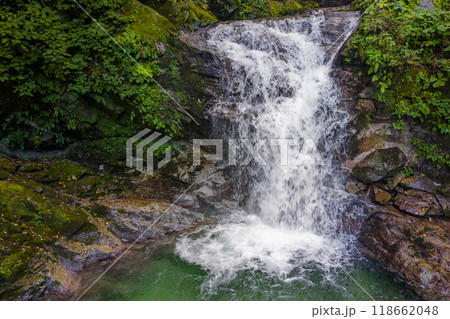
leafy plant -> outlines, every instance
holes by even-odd
[[[83,106],[100,109],[116,117],[126,114],[136,122],[160,130],[169,135],[179,134],[179,124],[183,116],[174,109],[170,102],[151,78],[157,77],[160,71],[157,61],[159,53],[154,44],[135,33],[130,26],[133,20],[122,14],[120,9],[128,0],[104,0],[94,1],[80,0],[79,2],[115,40],[112,39],[71,0],[51,0],[33,1],[8,1],[0,7],[0,96],[5,104],[0,114],[4,118],[0,131],[4,142],[11,147],[38,146],[45,141],[52,140],[56,143],[62,145],[74,134],[85,134],[81,127],[87,120],[79,111]],[[123,47],[127,54],[125,54],[115,41]],[[140,64],[129,58],[127,53]]]
[[[450,166],[450,154],[437,146],[438,145],[426,143],[416,137],[412,142],[417,147],[419,156],[422,157],[422,156],[434,163],[435,163],[438,169],[445,165]]]
[[[410,176],[414,175],[414,173],[413,169],[412,169],[408,167],[404,168],[402,171],[402,175],[403,173],[404,178],[410,177]]]
[[[393,127],[403,131],[405,118],[411,118],[421,123],[424,128],[428,128],[442,135],[450,135],[450,86],[448,80],[450,76],[450,12],[437,8],[430,10],[419,7],[415,0],[406,1],[400,0],[379,0],[374,3],[368,0],[363,0],[358,2],[362,10],[366,10],[359,31],[352,36],[349,50],[367,65],[367,71],[371,76],[376,89],[375,94],[378,101],[383,103],[398,117],[398,121],[393,123]],[[427,157],[442,166],[446,161],[430,155],[430,151],[426,151]]]

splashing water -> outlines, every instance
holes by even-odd
[[[333,56],[337,51],[333,45],[337,43],[339,47],[351,33],[357,22],[357,15],[348,15],[340,22],[344,32],[342,36],[324,33],[324,14],[317,13],[307,18],[296,18],[255,22],[238,22],[220,25],[207,32],[208,43],[231,61],[231,76],[224,80],[225,98],[217,108],[234,107],[237,118],[231,137],[248,138],[254,141],[258,139],[293,139],[314,141],[322,156],[322,163],[306,162],[296,166],[293,161],[287,165],[280,165],[278,158],[267,148],[260,151],[268,165],[247,167],[253,182],[245,211],[237,211],[221,220],[218,225],[207,230],[198,236],[186,236],[177,243],[176,251],[184,260],[200,265],[211,273],[210,287],[232,280],[240,271],[262,272],[284,281],[301,280],[312,282],[304,273],[313,266],[322,272],[321,280],[333,280],[333,273],[348,262],[348,237],[340,232],[345,227],[339,215],[360,213],[347,211],[349,199],[342,189],[342,176],[336,164],[336,155],[343,144],[349,114],[338,108],[339,95],[330,73]],[[296,146],[292,145],[288,150],[295,153]],[[297,146],[297,154],[301,146]]]
[[[376,300],[416,299],[403,286],[388,276],[372,262],[358,254],[348,220],[356,220],[362,210],[360,204],[342,190],[343,179],[337,154],[342,152],[349,115],[338,107],[339,93],[329,75],[332,58],[357,23],[357,12],[340,12],[334,15],[317,13],[306,17],[250,22],[237,22],[222,24],[206,30],[202,35],[231,69],[223,82],[225,94],[217,103],[216,114],[236,114],[233,125],[218,116],[215,129],[219,137],[258,139],[290,138],[314,140],[323,159],[319,166],[314,163],[280,166],[278,156],[267,147],[260,152],[268,166],[250,165],[242,168],[242,174],[249,174],[250,185],[241,185],[247,195],[246,205],[240,210],[220,212],[218,224],[201,228],[185,236],[164,240],[164,244],[146,244],[139,250],[126,254],[83,298],[87,300],[368,300],[368,296],[359,285],[365,288]],[[82,278],[86,283],[91,284],[105,270],[99,267]],[[298,153],[294,146],[289,151]]]

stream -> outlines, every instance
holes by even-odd
[[[339,89],[330,76],[334,56],[358,23],[358,14],[353,12],[332,15],[328,18],[322,11],[318,11],[304,17],[225,23],[204,30],[200,37],[221,56],[231,62],[231,70],[223,80],[224,97],[214,105],[219,113],[234,114],[237,119],[233,125],[222,126],[219,118],[215,123],[214,135],[234,139],[248,139],[254,144],[261,140],[272,140],[272,145],[264,145],[258,150],[266,165],[258,165],[255,161],[239,169],[249,176],[246,205],[228,212],[209,212],[216,218],[217,223],[199,228],[194,231],[145,245],[125,256],[83,296],[83,300],[372,300],[413,300],[418,298],[400,281],[388,274],[375,263],[361,255],[356,237],[364,216],[364,205],[359,199],[345,191],[346,171],[339,166],[345,153],[346,129],[351,117],[346,111],[339,107],[340,97]],[[302,147],[313,146],[320,154],[320,160],[306,160],[309,153],[301,153]],[[83,278],[83,282],[92,282],[103,270],[98,267]],[[287,152],[287,164],[282,159],[283,150]],[[238,156],[237,161],[243,161],[246,156]]]

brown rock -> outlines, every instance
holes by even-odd
[[[375,106],[373,102],[373,101],[366,99],[363,99],[359,100],[357,105],[356,108],[362,111],[367,112],[371,112],[375,111]]]
[[[358,180],[364,183],[371,183],[378,182],[389,177],[394,175],[397,171],[401,169],[407,161],[407,159],[401,149],[397,147],[385,149],[377,149],[368,155],[353,168],[353,172]]]
[[[449,241],[450,225],[450,220],[435,218],[432,223],[426,219],[421,219],[403,214],[391,207],[376,207],[363,226],[359,240],[363,244],[364,250],[369,256],[383,263],[392,271],[403,277],[412,288],[423,298],[429,300],[448,300],[450,295],[450,245]]]
[[[436,194],[438,184],[437,186],[432,180],[421,174],[417,175],[415,175],[407,178],[401,181],[400,185],[404,188],[411,189],[416,189],[424,191],[429,193]]]
[[[402,173],[400,173],[391,178],[387,184],[387,188],[390,190],[394,190],[404,178],[404,174]]]
[[[408,190],[401,193],[396,196],[395,201],[395,205],[401,210],[415,216],[434,216],[443,215],[443,211],[441,206],[433,194],[418,190]]]
[[[346,188],[347,192],[353,194],[355,194],[359,192],[360,190],[360,188],[354,183],[347,183]]]
[[[383,205],[386,205],[392,197],[392,195],[385,191],[384,191],[378,187],[374,186],[373,185],[374,200],[379,203]]]
[[[450,199],[449,197],[445,197],[441,195],[436,195],[436,197],[443,209],[443,212],[446,217],[450,217]]]
[[[369,98],[370,92],[370,91],[369,87],[365,87],[358,95],[359,98],[365,99]]]

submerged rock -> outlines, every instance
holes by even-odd
[[[403,152],[398,147],[383,149],[376,150],[368,155],[354,167],[353,171],[358,180],[364,183],[372,183],[380,181],[391,176],[405,165],[407,159]]]
[[[403,214],[391,207],[373,207],[372,212],[362,230],[360,240],[367,254],[373,258],[383,263],[392,271],[403,277],[412,288],[423,298],[429,300],[447,300],[450,296],[450,288],[448,284],[450,280],[450,246],[449,242],[450,220],[439,218],[428,219],[418,218]]]

